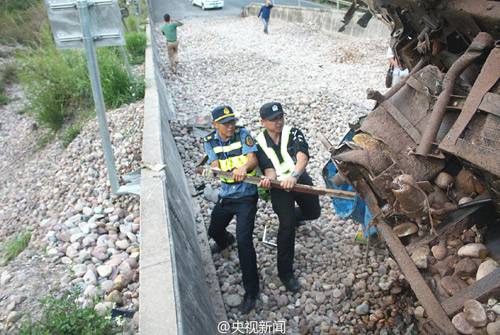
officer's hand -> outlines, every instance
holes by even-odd
[[[232,173],[232,177],[236,182],[240,182],[244,180],[246,178],[247,172],[246,167],[243,166],[243,167],[238,168],[233,170]]]
[[[288,176],[281,182],[281,186],[286,190],[289,191],[295,186],[297,182],[297,178],[296,177]]]
[[[260,182],[258,186],[259,187],[263,188],[268,189],[271,187],[271,182],[270,178],[266,177],[263,177]]]

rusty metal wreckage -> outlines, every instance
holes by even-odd
[[[343,142],[337,148],[330,148],[332,159],[344,181],[353,186],[362,197],[373,216],[373,221],[430,319],[427,327],[428,333],[452,334],[457,333],[449,318],[462,308],[466,299],[476,299],[481,301],[500,292],[500,268],[451,296],[443,297],[436,293],[435,283],[422,275],[408,254],[418,246],[434,244],[475,224],[487,238],[500,244],[499,228],[500,219],[500,1],[468,0],[443,1],[429,0],[366,0],[370,13],[385,22],[391,29],[391,46],[400,63],[410,69],[410,75],[384,94],[368,89],[368,98],[377,102],[374,110],[352,127],[356,134],[352,141]],[[402,223],[419,234],[399,239],[395,228]],[[359,6],[359,2],[353,1],[353,7]]]

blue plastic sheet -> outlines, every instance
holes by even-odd
[[[353,199],[344,199],[333,197],[332,202],[337,215],[344,219],[350,218],[360,223],[363,228],[363,236],[366,237],[373,235],[377,232],[375,227],[369,227],[372,217],[371,213],[362,198],[358,195]],[[325,166],[323,170],[323,175],[327,187],[333,189],[349,191],[356,191],[353,187],[347,184],[337,185],[332,182],[333,178],[337,173],[337,169],[335,165],[331,160]],[[355,134],[353,130],[350,130],[343,138],[342,142],[351,140]]]

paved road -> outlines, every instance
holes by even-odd
[[[223,9],[213,9],[204,11],[200,8],[191,5],[191,0],[152,0],[153,18],[154,22],[161,22],[164,13],[168,13],[175,19],[181,20],[186,18],[199,17],[222,16],[239,16],[242,11],[241,9],[252,2],[263,2],[263,0],[259,1],[243,0],[225,0],[225,4]],[[300,5],[304,7],[308,7],[321,8],[326,6],[305,0],[275,0],[275,5],[285,5],[296,6]]]

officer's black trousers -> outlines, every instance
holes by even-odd
[[[293,276],[293,268],[295,237],[295,229],[298,220],[311,220],[316,219],[320,216],[321,210],[318,196],[295,192],[289,192],[277,189],[271,189],[271,201],[274,212],[278,215],[279,221],[278,237],[277,238],[278,257],[277,261],[278,265],[278,275],[282,280],[286,280]],[[303,174],[298,181],[300,184],[312,185],[312,178],[307,174]],[[295,208],[295,203],[297,203],[299,208]]]
[[[237,222],[236,226],[236,237],[238,248],[239,261],[242,273],[242,280],[247,295],[254,297],[259,293],[259,281],[257,272],[256,255],[253,243],[253,234],[255,217],[257,209],[257,205],[258,195],[253,196],[234,199],[220,198],[213,210],[211,216],[211,221],[208,232],[209,236],[213,238],[222,250],[227,246],[228,233],[226,228],[235,214]]]

